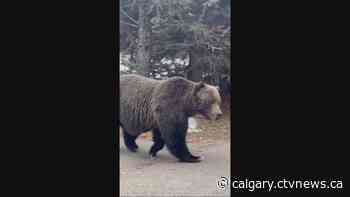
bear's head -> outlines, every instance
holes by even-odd
[[[194,92],[196,109],[195,108],[196,113],[198,113],[210,120],[217,120],[223,114],[220,108],[221,102],[221,98],[218,89],[215,87],[204,83],[204,82],[200,82],[195,84]]]

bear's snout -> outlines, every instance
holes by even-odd
[[[221,112],[216,115],[216,120],[218,120],[222,117],[223,113]]]
[[[223,114],[221,110],[219,105],[215,104],[213,106],[212,104],[211,112],[212,116],[211,119],[213,120],[217,120],[222,117]]]

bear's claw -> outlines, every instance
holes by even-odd
[[[138,146],[136,145],[134,146],[128,146],[127,148],[132,152],[137,152]]]
[[[200,162],[203,158],[199,156],[195,156],[192,155],[188,158],[184,158],[180,159],[180,162]]]

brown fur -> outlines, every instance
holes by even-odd
[[[120,117],[119,122],[123,129],[127,147],[132,150],[136,150],[137,146],[134,141],[138,135],[149,130],[153,130],[153,134],[157,135],[155,141],[155,145],[160,141],[164,141],[171,153],[183,161],[193,161],[198,160],[198,157],[191,155],[187,148],[185,140],[187,128],[187,118],[198,113],[202,114],[208,118],[214,119],[221,114],[220,105],[221,99],[216,88],[202,83],[195,83],[180,77],[174,77],[167,80],[155,80],[136,75],[123,75],[120,79]],[[154,154],[159,150],[154,150],[152,154]],[[159,148],[163,146],[158,144]]]

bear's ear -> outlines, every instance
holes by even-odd
[[[195,94],[201,89],[205,87],[205,83],[202,81],[200,82],[199,83],[195,85],[195,89],[194,92]]]

